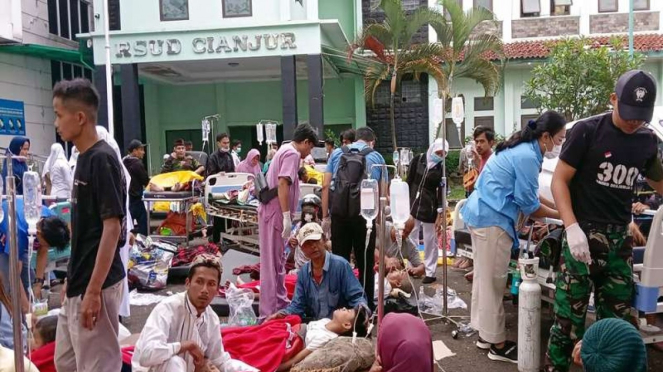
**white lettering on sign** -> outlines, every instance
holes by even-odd
[[[290,32],[285,33],[261,34],[251,36],[247,35],[235,35],[231,37],[222,36],[214,37],[210,36],[206,37],[198,37],[193,39],[191,45],[191,49],[195,54],[214,53],[228,53],[254,51],[258,51],[262,49],[271,50],[277,50],[280,46],[280,50],[297,49],[295,33]],[[119,58],[142,57],[149,55],[152,56],[160,56],[164,54],[169,55],[178,55],[182,52],[183,48],[181,40],[172,38],[163,40],[159,39],[147,40],[141,40],[133,42],[117,42],[115,45],[115,56]]]

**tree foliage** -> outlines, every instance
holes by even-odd
[[[364,72],[365,91],[366,99],[369,104],[373,103],[375,94],[381,84],[385,81],[390,81],[390,121],[393,149],[397,149],[397,140],[395,130],[394,103],[395,94],[404,76],[410,75],[418,80],[421,74],[425,73],[436,79],[441,79],[440,64],[435,62],[435,57],[441,53],[437,44],[415,43],[413,39],[417,31],[433,22],[439,21],[443,16],[438,12],[425,6],[412,12],[404,12],[401,0],[381,0],[380,7],[384,12],[385,17],[384,21],[367,25],[349,49],[348,58],[352,59],[359,56],[370,61]]]
[[[526,88],[524,96],[537,103],[539,110],[555,110],[564,115],[568,122],[601,113],[608,109],[610,95],[614,90],[615,83],[619,76],[629,70],[639,68],[644,63],[645,57],[642,53],[634,53],[632,59],[624,46],[623,38],[615,37],[610,40],[609,45],[599,45],[586,38],[569,38],[550,44],[550,53],[548,61],[535,67],[532,72],[532,78],[526,82]]]
[[[453,81],[462,78],[473,80],[484,88],[485,96],[493,96],[499,89],[501,74],[501,65],[494,60],[503,58],[503,46],[500,37],[493,33],[479,31],[479,25],[495,24],[495,18],[493,13],[482,7],[477,7],[464,12],[460,4],[455,0],[438,0],[448,14],[448,19],[432,22],[431,26],[437,33],[440,48],[443,52],[439,57],[443,61],[441,74],[442,78],[436,80],[438,84],[438,96],[445,101],[450,97]],[[436,132],[439,138],[441,124]],[[442,123],[445,123],[444,113]]]

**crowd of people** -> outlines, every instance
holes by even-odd
[[[561,269],[556,279],[555,316],[545,360],[545,370],[566,372],[574,360],[588,371],[621,371],[646,368],[634,327],[619,319],[627,319],[633,294],[631,215],[654,204],[656,197],[633,200],[634,187],[645,180],[655,193],[663,194],[663,170],[656,137],[642,126],[652,118],[657,86],[649,73],[633,70],[621,76],[610,99],[613,111],[577,122],[567,134],[565,117],[549,110],[497,146],[493,130],[478,126],[473,133],[473,146],[460,157],[467,200],[460,212],[472,235],[473,260],[456,260],[472,282],[471,326],[479,332],[476,344],[493,360],[517,363],[517,343],[506,338],[503,296],[513,250],[519,247],[518,230],[527,218],[561,218],[565,227]],[[289,143],[269,147],[264,159],[259,149],[250,149],[242,160],[242,143],[223,132],[216,137],[217,148],[202,165],[185,140],[175,140],[172,153],[165,155],[161,172],[190,171],[203,176],[239,172],[265,178],[265,184],[251,189],[259,201],[260,279],[259,314],[261,322],[277,321],[295,315],[308,324],[303,350],[277,368],[285,372],[338,336],[364,337],[371,331],[377,301],[382,301],[375,292],[378,260],[376,241],[385,241],[388,289],[400,287],[409,276],[422,278],[423,285],[436,282],[439,234],[443,234],[443,196],[439,192],[449,145],[440,138],[411,160],[406,177],[410,192],[410,218],[403,226],[388,221],[383,239],[376,239],[377,226],[361,217],[358,185],[367,177],[380,181],[389,178],[384,157],[374,149],[378,137],[369,126],[342,132],[338,149],[333,138],[324,141],[328,161],[323,172],[318,171],[310,152],[321,143],[315,130],[309,124],[299,124]],[[118,334],[120,316],[128,316],[126,254],[133,233],[148,234],[147,215],[142,199],[143,191],[152,186],[143,162],[146,145],[137,139],[129,144],[125,158],[106,130],[96,125],[99,96],[88,80],[76,79],[57,83],[52,94],[59,137],[76,145],[69,161],[61,145],[54,144],[42,171],[47,194],[71,200],[71,224],[44,208],[37,229],[37,261],[34,283],[29,279],[28,234],[21,199],[17,199],[19,262],[22,288],[10,288],[6,218],[0,226],[0,345],[7,349],[28,347],[11,343],[11,319],[23,314],[13,314],[8,298],[14,290],[20,292],[23,313],[29,312],[31,294],[40,298],[49,248],[72,248],[59,315],[36,322],[32,361],[40,370],[77,371],[121,371],[122,363]],[[222,264],[220,255],[201,254],[195,258],[188,273],[185,292],[171,296],[153,309],[138,339],[130,363],[133,371],[259,371],[224,350],[219,320],[210,305],[221,285]],[[420,318],[407,314],[388,314],[382,322],[373,371],[434,371],[431,333]],[[553,201],[540,196],[538,178],[544,158],[560,158],[552,182]],[[585,317],[591,290],[595,290],[598,322],[585,332]],[[295,265],[296,284],[290,300],[285,285],[288,247]],[[23,192],[21,177],[29,168],[23,158],[11,159],[18,194]],[[26,156],[30,148],[29,138],[15,137],[8,148],[12,154]],[[320,184],[320,195],[300,196],[300,182]],[[631,360],[608,348],[630,339]],[[222,224],[215,220],[213,240],[219,242]],[[301,205],[301,220],[296,224],[294,213]],[[425,250],[422,261],[417,248],[421,242]]]

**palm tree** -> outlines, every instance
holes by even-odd
[[[384,12],[385,18],[384,22],[371,24],[365,27],[362,33],[350,47],[348,55],[349,61],[354,58],[361,59],[364,63],[364,77],[366,101],[373,105],[375,93],[382,82],[390,80],[390,123],[393,149],[397,150],[397,143],[395,125],[394,102],[396,90],[404,76],[411,74],[417,81],[423,72],[437,80],[442,81],[443,75],[440,64],[436,62],[436,57],[443,52],[438,44],[414,44],[413,37],[419,29],[435,22],[440,22],[444,19],[442,14],[426,7],[420,8],[409,14],[403,10],[401,0],[381,0],[380,7]]]
[[[443,62],[441,67],[443,79],[436,79],[438,86],[438,95],[445,103],[450,96],[453,80],[460,78],[465,78],[473,80],[483,86],[485,96],[494,95],[499,89],[501,73],[500,65],[492,61],[496,58],[502,59],[503,53],[501,38],[492,33],[480,32],[476,29],[480,24],[487,22],[495,24],[495,19],[493,13],[482,7],[473,8],[465,12],[456,0],[438,0],[448,14],[448,21],[446,17],[442,21],[434,20],[430,24],[437,34],[439,47],[443,52],[439,55]],[[440,130],[445,123],[445,111],[443,108],[442,121],[437,131],[437,138],[440,134]]]

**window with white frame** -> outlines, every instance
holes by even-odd
[[[189,0],[159,0],[160,8],[160,21],[170,21],[189,20]]]
[[[482,7],[490,11],[493,11],[493,0],[474,0],[474,4],[473,4],[475,8]]]
[[[223,9],[222,13],[224,18],[247,17],[252,17],[252,0],[222,0],[222,5]]]
[[[48,0],[49,33],[71,40],[76,40],[76,34],[82,33],[86,33],[90,31],[90,15],[91,5],[88,0]]]
[[[572,0],[551,0],[551,15],[553,16],[557,16],[570,15],[570,9],[572,4]]]
[[[617,12],[618,10],[618,0],[598,0],[598,11],[601,12]]]
[[[494,130],[494,117],[492,116],[484,116],[480,117],[475,117],[474,120],[474,124],[475,128],[479,126],[490,128]]]
[[[490,111],[494,110],[494,97],[490,96],[488,97],[475,97],[474,100],[474,110],[477,111]]]
[[[521,0],[521,17],[536,17],[540,15],[541,11],[541,3],[540,5],[541,0]]]
[[[640,10],[640,11],[645,10],[650,10],[650,1],[648,0],[634,0],[633,3],[633,9],[637,11]]]

